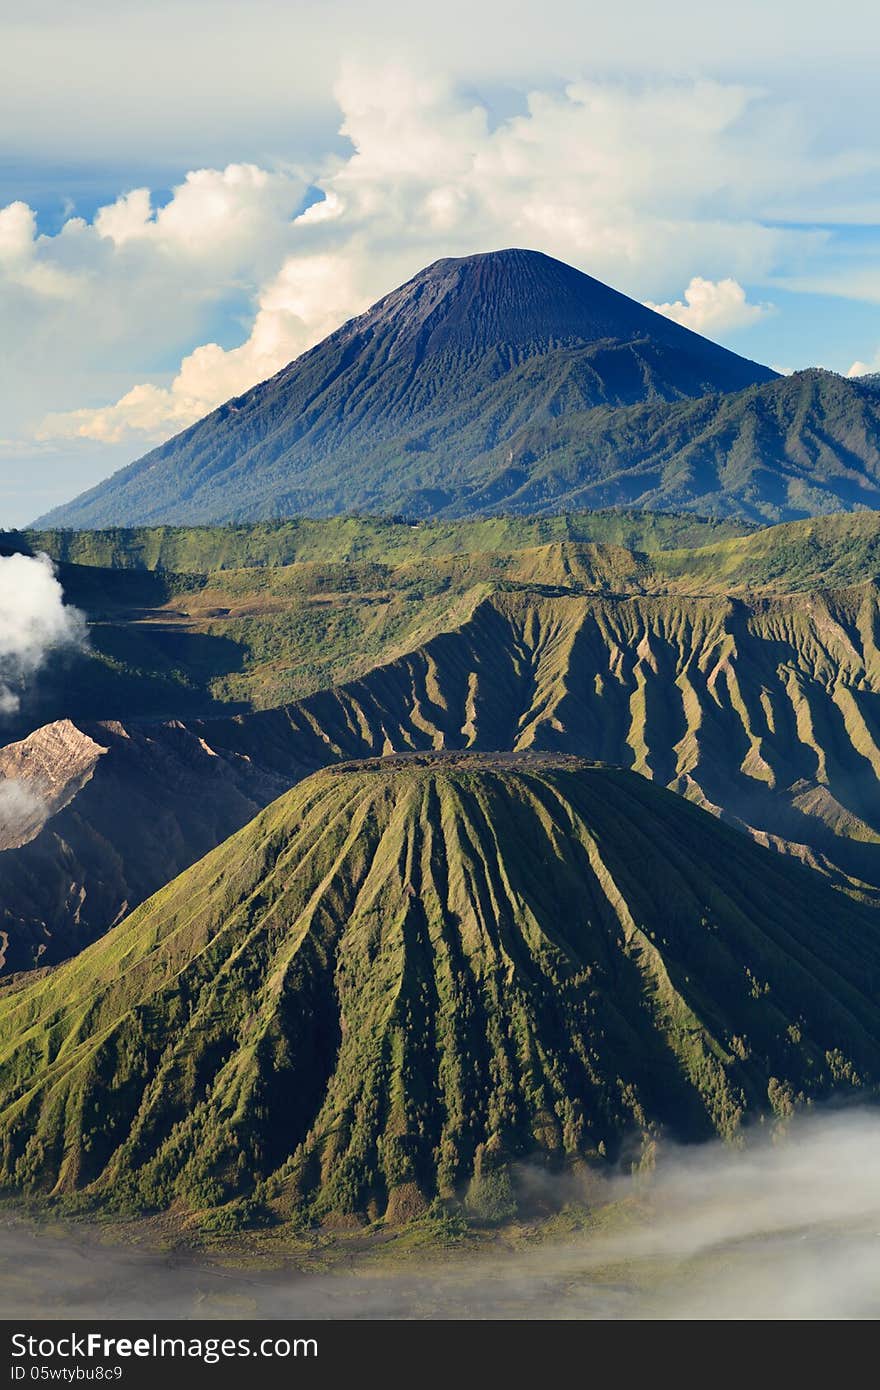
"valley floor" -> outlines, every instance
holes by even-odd
[[[785,1133],[735,1152],[716,1144],[667,1155],[651,1178],[615,1179],[592,1210],[569,1207],[548,1221],[469,1231],[456,1240],[425,1220],[391,1231],[377,1227],[292,1234],[285,1226],[228,1237],[195,1237],[182,1244],[173,1220],[95,1223],[65,1220],[7,1207],[0,1215],[0,1304],[9,1318],[209,1318],[224,1322],[256,1318],[337,1319],[630,1319],[875,1318],[880,1310],[880,1199],[876,1177],[880,1116],[875,1108],[801,1119]]]

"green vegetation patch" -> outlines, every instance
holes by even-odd
[[[0,1174],[9,1191],[82,1195],[85,1201],[136,1211],[180,1208],[220,1233],[261,1220],[384,1220],[393,1225],[458,1211],[481,1224],[506,1223],[517,1212],[529,1174],[652,1152],[658,1136],[735,1138],[747,1116],[789,1110],[836,1091],[865,1093],[880,1073],[880,939],[875,915],[690,805],[631,774],[554,755],[415,755],[342,766],[310,777],[72,961],[29,983],[20,976],[0,994]]]

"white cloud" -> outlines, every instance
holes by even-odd
[[[3,226],[7,258],[0,261],[0,335],[9,335],[4,434],[48,449],[86,450],[91,442],[132,454],[190,424],[218,404],[269,375],[434,258],[519,244],[556,255],[710,335],[756,323],[767,307],[749,303],[740,286],[809,273],[828,245],[829,232],[768,225],[761,218],[771,201],[819,198],[854,163],[852,154],[816,157],[803,121],[743,85],[714,82],[581,82],[529,94],[523,112],[493,123],[486,109],[441,78],[400,68],[348,67],[334,88],[350,150],[306,171],[242,164],[190,172],[161,207],[147,188],[130,190],[87,221],[73,217],[52,237],[38,236],[31,209],[14,203]],[[319,196],[302,212],[308,186]]]
[[[148,188],[137,188],[123,194],[113,204],[99,208],[95,216],[94,225],[99,235],[110,240],[117,246],[124,245],[127,241],[142,238],[148,235],[149,230],[157,228],[153,216],[151,193]]]
[[[21,689],[41,668],[50,652],[61,648],[81,646],[85,639],[85,621],[81,611],[63,603],[63,590],[56,576],[52,562],[45,554],[34,556],[16,554],[0,558],[0,717],[15,714],[19,706]]]
[[[17,433],[19,448],[58,433],[53,416],[66,416],[60,432],[76,436],[97,407],[98,419],[82,434],[109,442],[120,436],[118,427],[101,415],[101,400],[125,398],[117,412],[141,438],[158,426],[163,432],[206,408],[198,391],[190,411],[180,402],[165,404],[170,365],[221,323],[231,326],[231,336],[247,337],[255,297],[283,264],[292,246],[293,219],[301,209],[307,185],[302,175],[288,168],[269,171],[250,165],[231,165],[224,169],[192,171],[163,206],[156,206],[148,189],[133,190],[98,210],[92,222],[71,216],[55,236],[38,235],[34,211],[19,201],[0,211],[0,349],[5,357],[0,402],[7,441]]]
[[[817,178],[789,122],[753,129],[746,118],[757,96],[745,87],[709,82],[632,85],[579,82],[561,91],[531,93],[525,112],[492,127],[484,107],[461,98],[444,79],[401,70],[344,69],[335,89],[352,153],[332,160],[312,178],[322,196],[275,236],[276,264],[256,291],[250,330],[233,349],[211,341],[184,355],[172,380],[130,382],[111,404],[51,412],[41,422],[39,435],[146,444],[181,429],[226,399],[265,378],[431,259],[514,244],[545,250],[637,295],[687,281],[695,258],[714,279],[692,280],[680,310],[691,325],[721,332],[755,322],[764,309],[748,303],[734,276],[768,277],[782,261],[799,261],[824,244],[825,234],[766,227],[748,209],[777,190],[782,167],[795,187]],[[259,234],[251,203],[265,207],[272,176],[248,166],[190,174],[167,208],[154,211],[147,190],[137,190],[98,214],[93,229],[122,252],[148,248],[179,257],[195,248],[217,261],[216,235],[244,244]]]
[[[37,234],[36,217],[32,209],[24,202],[16,201],[0,210],[0,275],[10,283],[25,288],[40,296],[67,298],[76,291],[75,280],[58,266],[41,263],[37,257]]]
[[[745,289],[735,280],[730,277],[715,282],[696,275],[691,280],[684,292],[684,300],[664,303],[646,302],[647,306],[687,328],[710,337],[749,327],[764,317],[771,310],[769,305],[748,303]]]
[[[849,0],[845,23],[834,23],[827,7],[810,0],[741,0],[732,24],[722,6],[697,5],[694,0],[641,0],[619,5],[578,4],[575,0],[545,0],[540,6],[507,0],[445,0],[440,23],[433,9],[398,0],[376,0],[368,5],[342,0],[282,5],[276,0],[252,0],[246,5],[192,0],[155,0],[150,6],[110,5],[107,0],[33,0],[30,5],[6,6],[5,42],[0,51],[0,120],[5,131],[15,130],[18,149],[56,162],[90,151],[97,165],[142,158],[192,161],[192,149],[202,150],[202,162],[224,161],[230,148],[277,148],[280,131],[296,131],[301,142],[332,137],[333,111],[326,97],[341,55],[399,55],[404,63],[425,55],[440,68],[452,67],[472,88],[495,88],[528,74],[570,74],[586,61],[602,73],[760,72],[780,75],[786,86],[805,93],[808,119],[818,116],[838,129],[876,129],[877,99],[870,41],[876,20],[873,0]]]
[[[846,374],[848,378],[853,378],[870,374],[880,373],[880,347],[869,361],[857,360],[853,362]]]
[[[318,255],[289,259],[259,297],[259,305],[250,335],[240,347],[226,351],[215,343],[204,344],[183,359],[179,371],[168,389],[145,383],[132,388],[113,405],[46,416],[37,433],[37,438],[78,437],[106,443],[117,443],[138,434],[146,438],[162,438],[196,421],[216,406],[274,374],[303,351],[314,345],[354,312],[367,307],[369,302],[352,283],[349,266],[335,257]]]
[[[207,254],[212,258],[244,248],[247,258],[267,236],[274,240],[291,215],[291,204],[298,201],[302,192],[302,180],[287,173],[274,174],[251,164],[231,164],[222,170],[202,169],[188,173],[166,205],[153,209],[150,189],[141,188],[130,191],[97,212],[93,225],[99,236],[119,246],[142,241],[168,252],[197,257]]]

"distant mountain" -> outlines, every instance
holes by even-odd
[[[421,515],[467,512],[500,507],[521,483],[493,484],[511,442],[524,430],[548,428],[570,415],[647,403],[670,403],[772,381],[775,374],[692,333],[569,266],[536,252],[509,250],[433,264],[264,383],[215,411],[196,425],[72,502],[49,513],[39,524],[86,527],[223,521],[400,509]]]
[[[0,1178],[8,1191],[83,1192],[102,1203],[205,1214],[230,1226],[267,1208],[282,1216],[360,1213],[394,1222],[418,1215],[432,1200],[459,1201],[480,1220],[503,1219],[516,1211],[518,1159],[556,1164],[616,1158],[626,1142],[733,1136],[750,1116],[787,1114],[799,1100],[864,1091],[880,1076],[880,929],[875,915],[644,778],[556,755],[422,755],[356,764],[313,775],[71,963],[0,992]]]
[[[514,514],[566,508],[622,506],[697,512],[766,523],[789,521],[847,510],[880,509],[880,393],[867,379],[853,381],[823,370],[808,370],[736,393],[671,403],[648,403],[623,409],[572,411],[549,424],[540,420],[521,429],[503,446],[481,460],[482,477],[474,478],[466,499],[467,509],[477,512],[500,506]]]

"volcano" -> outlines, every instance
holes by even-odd
[[[523,430],[553,430],[561,419],[648,403],[659,406],[772,382],[776,373],[723,349],[569,266],[534,251],[512,249],[432,264],[261,385],[224,405],[181,434],[42,520],[41,524],[86,527],[164,523],[224,522],[304,514],[319,516],[357,510],[425,516],[497,509],[521,487],[530,460],[515,442]],[[537,489],[529,494],[528,509],[537,512],[555,494]]]
[[[402,1220],[439,1199],[495,1219],[516,1209],[518,1164],[601,1165],[666,1133],[682,1141],[736,1135],[748,1117],[788,1115],[797,1103],[838,1092],[863,1094],[880,1072],[880,939],[874,914],[828,886],[814,872],[773,855],[696,807],[631,773],[559,754],[425,754],[367,759],[309,777],[74,959],[38,977],[17,976],[0,992],[0,1177],[6,1190],[84,1194],[102,1203],[185,1211],[261,1209],[322,1219],[336,1212]]]

